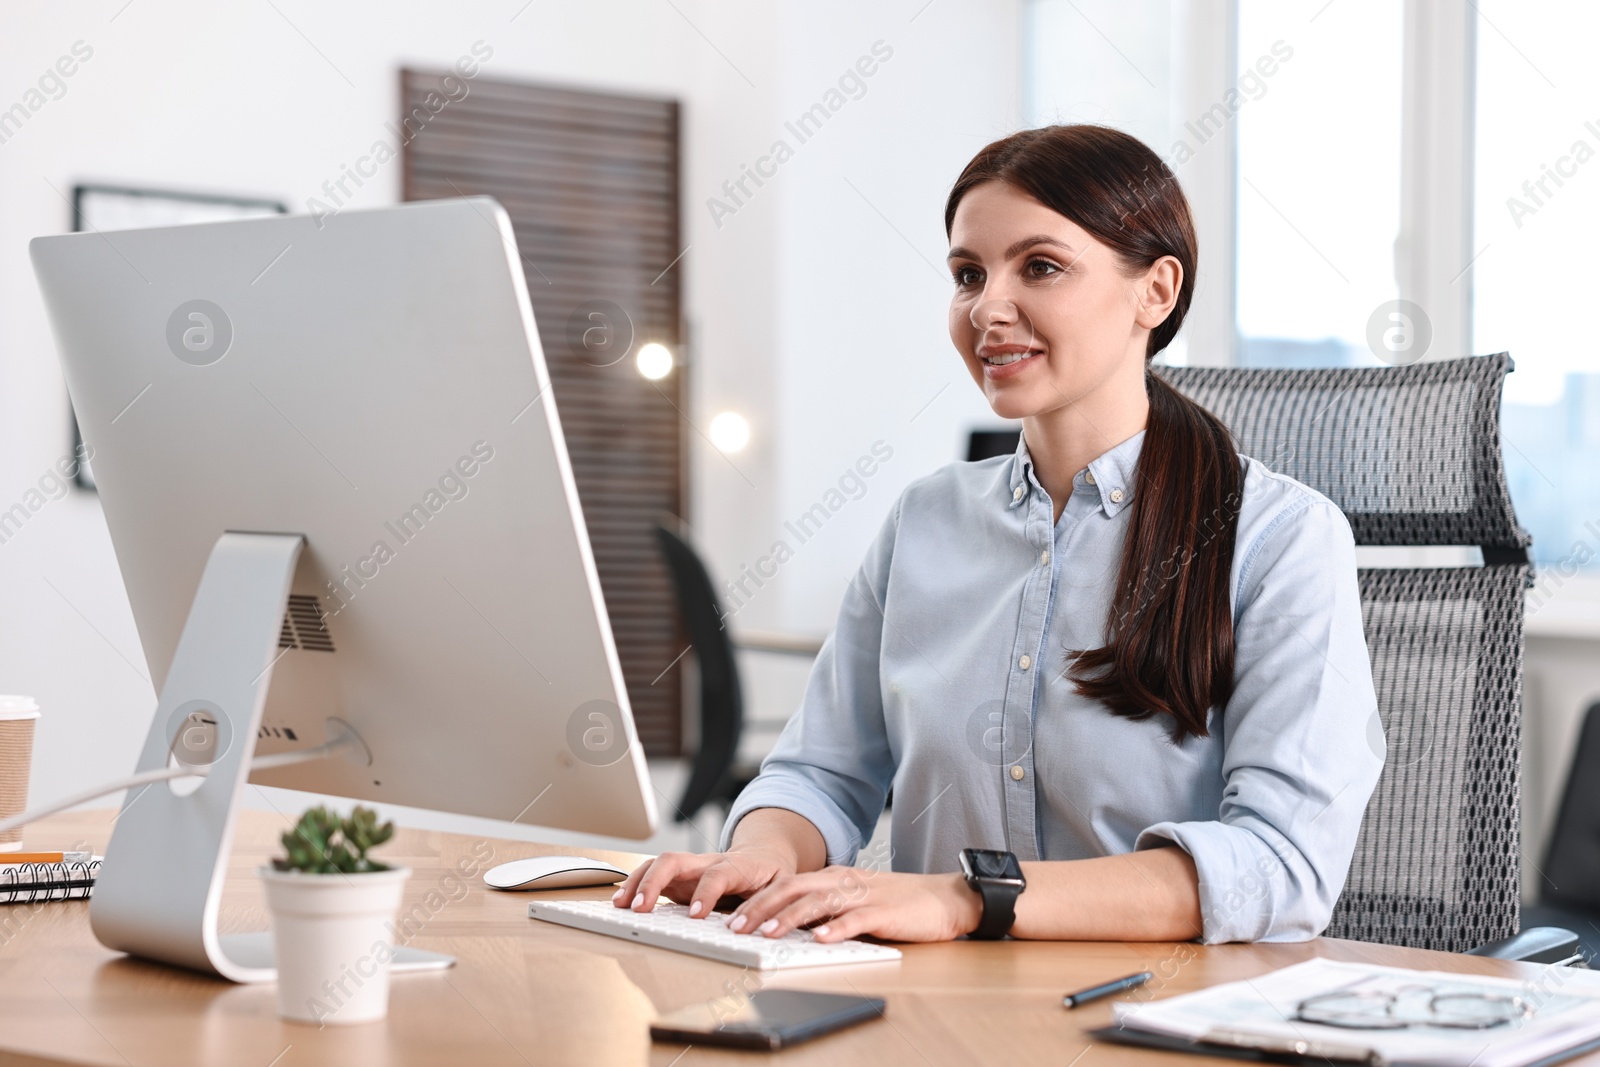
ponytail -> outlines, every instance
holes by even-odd
[[[1207,736],[1209,709],[1224,706],[1232,693],[1235,650],[1232,620],[1231,572],[1242,487],[1241,463],[1227,428],[1214,416],[1153,373],[1145,374],[1151,412],[1135,473],[1135,498],[1107,621],[1105,646],[1073,654],[1067,674],[1079,693],[1104,703],[1113,713],[1141,721],[1159,713],[1173,718],[1175,741],[1188,735]]]

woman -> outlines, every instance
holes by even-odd
[[[704,916],[725,893],[744,897],[729,926],[775,937],[809,924],[824,943],[866,934],[897,940],[945,940],[966,935],[1115,940],[1302,940],[1320,933],[1343,886],[1367,800],[1382,766],[1366,734],[1376,706],[1362,627],[1352,537],[1343,515],[1327,498],[1238,454],[1221,422],[1147,370],[1179,329],[1195,288],[1196,241],[1189,207],[1172,173],[1143,143],[1107,127],[1058,126],[1021,132],[986,147],[964,170],[947,200],[952,341],[997,415],[1023,422],[1015,456],[947,467],[907,487],[846,593],[836,629],[817,659],[802,706],[729,816],[720,854],[667,853],[635,870],[615,896],[616,906],[648,911],[662,894]],[[1013,853],[1026,887],[992,895],[993,880],[958,872],[965,848]],[[892,783],[892,873],[845,868],[870,837]],[[1010,862],[969,852],[967,866]]]

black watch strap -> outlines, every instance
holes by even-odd
[[[1023,887],[1011,884],[1004,884],[980,879],[971,884],[981,895],[983,906],[982,917],[978,927],[968,935],[974,939],[1000,939],[1007,935],[1014,924],[1016,901]]]

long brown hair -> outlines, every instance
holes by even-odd
[[[1126,274],[1137,277],[1163,256],[1173,256],[1183,268],[1176,306],[1148,338],[1145,381],[1150,407],[1144,442],[1136,467],[1131,517],[1108,616],[1105,646],[1073,652],[1068,674],[1080,693],[1103,702],[1113,713],[1140,720],[1159,714],[1172,717],[1174,740],[1207,735],[1209,709],[1224,706],[1232,693],[1235,651],[1231,597],[1231,573],[1242,483],[1240,460],[1228,429],[1213,415],[1148,370],[1149,360],[1176,336],[1193,297],[1197,244],[1189,205],[1171,169],[1144,143],[1115,129],[1092,125],[1060,125],[1022,131],[987,146],[966,166],[949,195],[944,218],[948,237],[961,197],[981,183],[1002,180],[1072,221],[1118,254]]]

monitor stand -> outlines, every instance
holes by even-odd
[[[179,750],[185,764],[209,767],[209,772],[191,792],[174,788],[174,782],[157,782],[129,792],[118,817],[89,906],[94,935],[106,947],[243,982],[275,981],[271,933],[219,935],[218,912],[240,799],[247,784],[289,592],[303,544],[301,535],[230,533],[221,535],[208,558],[137,765],[137,773],[164,769]],[[449,956],[399,945],[391,965],[394,972],[443,969],[455,962]]]

